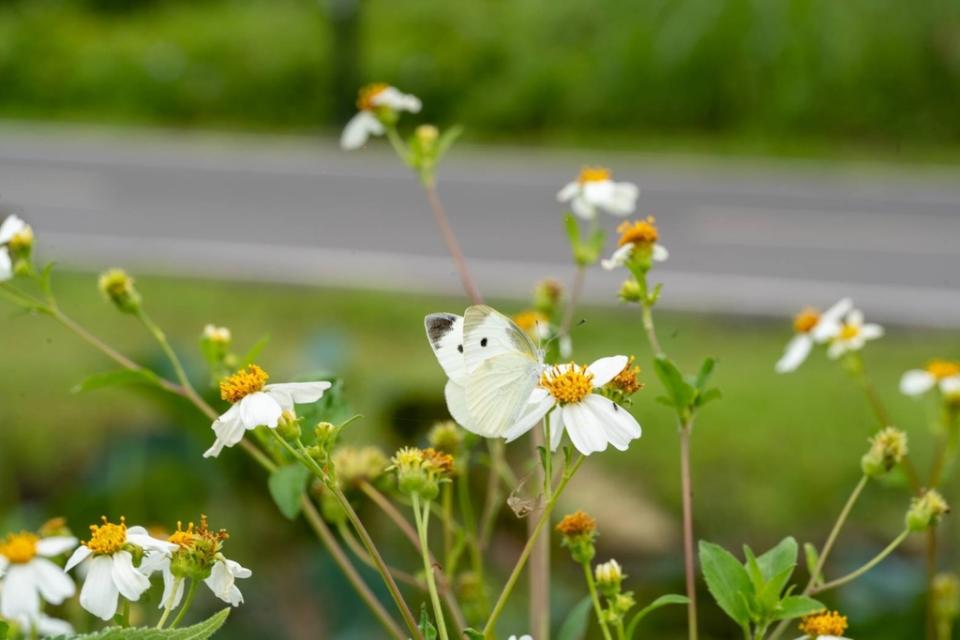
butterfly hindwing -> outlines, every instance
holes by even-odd
[[[521,352],[505,352],[485,360],[474,370],[469,373],[465,387],[466,408],[470,417],[470,430],[486,437],[500,437],[515,421],[528,400],[537,382],[540,367],[538,361]]]

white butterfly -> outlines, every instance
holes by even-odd
[[[449,379],[445,388],[445,396],[451,416],[466,429],[485,437],[501,437],[517,420],[537,382],[543,367],[543,354],[527,335],[512,320],[488,306],[476,305],[467,308],[463,316],[447,313],[430,314],[424,319],[427,336],[441,365]]]

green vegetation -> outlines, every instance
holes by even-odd
[[[513,2],[355,0],[360,12],[358,26],[348,20],[354,0],[320,3],[310,0],[17,0],[0,4],[0,113],[19,116],[276,129],[333,129],[352,103],[357,82],[384,79],[424,98],[427,117],[443,123],[462,122],[476,138],[607,143],[636,146],[639,140],[706,137],[791,148],[797,139],[911,148],[916,145],[955,146],[960,140],[960,121],[955,117],[960,95],[960,5],[950,0],[932,0],[908,5],[892,0],[685,0],[680,2],[609,0],[524,0]]]

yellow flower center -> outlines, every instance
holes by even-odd
[[[583,511],[578,511],[574,513],[566,515],[556,526],[556,530],[564,536],[576,536],[589,534],[596,530],[596,520]]]
[[[17,564],[21,564],[29,562],[37,555],[37,544],[40,537],[28,532],[24,531],[19,533],[11,533],[2,541],[0,541],[0,555],[4,556],[10,563]]]
[[[812,637],[823,636],[841,636],[847,628],[848,625],[846,617],[841,615],[837,612],[825,612],[820,613],[805,617],[800,624],[800,631]]]
[[[794,328],[797,333],[807,333],[813,329],[816,326],[820,319],[820,313],[815,308],[807,307],[794,317]]]
[[[593,391],[593,374],[588,372],[586,367],[571,363],[565,370],[557,367],[541,374],[540,385],[545,389],[561,404],[579,403]]]
[[[627,222],[622,223],[616,230],[621,234],[618,242],[618,246],[623,246],[629,243],[642,246],[650,246],[657,242],[659,238],[659,233],[653,216],[649,216],[644,220],[638,220],[631,223]]]
[[[848,324],[844,324],[841,329],[839,333],[839,339],[844,340],[850,340],[857,337],[860,333],[861,329],[859,326],[855,325]]]
[[[638,381],[637,377],[640,372],[640,368],[634,365],[635,356],[630,356],[627,364],[624,369],[613,378],[609,384],[627,395],[631,395],[642,389],[644,385]]]
[[[362,111],[369,111],[377,107],[373,102],[374,98],[389,88],[390,85],[383,83],[373,83],[360,88],[357,104],[358,109]]]
[[[10,248],[14,250],[21,250],[29,248],[33,245],[34,239],[34,232],[30,226],[26,226],[20,231],[11,237],[9,244]]]
[[[90,525],[91,539],[83,543],[88,548],[96,554],[107,555],[111,555],[122,549],[127,540],[127,528],[125,524],[125,518],[121,516],[119,524],[115,524],[108,521],[106,516],[102,516],[102,525]]]
[[[207,516],[202,514],[199,528],[191,521],[185,530],[181,521],[177,521],[177,531],[170,535],[168,540],[183,549],[191,549],[198,547],[198,543],[205,542],[202,546],[209,550],[218,551],[223,541],[230,537],[226,530],[213,531],[209,529]]]
[[[577,180],[581,185],[590,182],[600,182],[612,180],[612,173],[609,169],[602,167],[585,167],[582,168]]]
[[[960,375],[960,362],[941,360],[932,360],[925,369],[934,377],[939,380],[955,376]]]
[[[247,367],[238,371],[220,382],[221,399],[234,403],[249,395],[262,390],[269,376],[265,371],[255,364],[251,364]]]
[[[525,332],[536,337],[539,333],[539,327],[547,327],[549,322],[546,316],[542,313],[533,310],[529,310],[516,314],[513,318],[514,322]]]

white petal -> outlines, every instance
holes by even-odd
[[[939,387],[942,393],[949,396],[960,395],[960,376],[951,376],[940,381]]]
[[[62,603],[67,598],[72,597],[75,593],[75,585],[72,579],[59,567],[45,558],[36,558],[27,565],[33,570],[35,582],[44,600],[55,605]]]
[[[13,274],[12,269],[12,263],[8,251],[6,247],[0,247],[0,282],[6,281],[12,278]]]
[[[849,298],[842,298],[821,315],[821,320],[825,320],[831,322],[838,322],[853,309],[853,301]]]
[[[830,359],[837,359],[849,350],[848,345],[842,341],[837,340],[831,343],[828,349],[827,354]]]
[[[817,343],[823,343],[833,339],[840,333],[843,325],[839,320],[829,319],[822,316],[818,322],[809,333],[812,339]]]
[[[184,591],[185,580],[175,578],[169,568],[165,567],[163,571],[164,590],[157,608],[163,609],[168,607],[175,608],[180,604]]]
[[[235,585],[235,578],[246,578],[250,576],[251,572],[232,560],[221,560],[216,563],[211,570],[211,575],[204,581],[218,598],[236,607],[243,602],[242,595]]]
[[[565,202],[570,200],[576,196],[580,191],[580,184],[576,181],[571,181],[564,186],[557,194],[557,200],[561,202]]]
[[[862,326],[864,322],[864,315],[862,311],[854,308],[850,310],[846,317],[845,322],[850,325],[855,326]]]
[[[504,431],[502,436],[507,442],[511,442],[524,434],[536,425],[554,405],[556,401],[553,397],[549,395],[535,404],[527,404],[515,423]]]
[[[667,249],[661,244],[657,243],[658,244],[654,244],[652,251],[652,259],[657,262],[662,262],[666,261],[669,257],[669,253]]]
[[[146,551],[152,551],[169,554],[177,549],[177,544],[165,540],[161,540],[150,535],[144,527],[140,526],[133,526],[127,529],[127,541],[142,548]]]
[[[924,370],[909,370],[903,374],[900,383],[900,392],[909,396],[915,396],[923,394],[930,390],[936,383],[936,378],[928,372]]]
[[[37,545],[37,553],[42,556],[49,557],[54,557],[72,550],[77,546],[78,542],[77,538],[65,536],[54,536],[41,539]]]
[[[39,634],[43,637],[74,636],[74,629],[68,622],[45,615],[41,613],[32,622]]]
[[[877,324],[866,324],[862,326],[859,336],[866,340],[876,339],[884,335],[884,331],[883,327]]]
[[[170,564],[170,557],[164,552],[154,550],[147,552],[142,560],[138,570],[148,577],[159,571],[163,571],[168,569]]]
[[[566,405],[561,408],[563,412],[563,420],[568,434],[575,448],[583,454],[588,455],[606,449],[608,442],[602,425],[596,419],[591,411],[583,403]]]
[[[150,580],[134,567],[132,555],[126,551],[119,551],[113,555],[112,577],[118,590],[127,600],[136,601],[150,586]]]
[[[266,385],[263,390],[273,397],[285,408],[289,408],[294,404],[303,404],[315,402],[321,398],[326,390],[330,389],[332,385],[329,381],[318,381],[314,382],[294,383],[285,383]]]
[[[422,103],[417,97],[410,94],[404,94],[397,89],[391,86],[381,91],[372,97],[371,102],[374,106],[382,106],[399,111],[407,111],[413,113],[419,112],[422,107]]]
[[[10,241],[15,235],[19,233],[27,226],[25,222],[16,215],[9,215],[0,226],[0,244],[4,244]]]
[[[593,384],[595,388],[602,387],[624,370],[628,362],[628,357],[621,355],[600,358],[587,367],[587,372],[593,375]]]
[[[74,552],[68,560],[63,571],[69,571],[81,562],[85,560],[91,555],[92,551],[85,546],[79,546]]]
[[[639,194],[639,190],[635,184],[625,183],[614,183],[612,192],[605,208],[611,214],[617,216],[624,217],[633,213],[636,207],[636,201]]]
[[[592,412],[597,422],[602,425],[607,438],[612,445],[622,451],[627,449],[631,441],[640,437],[642,433],[641,426],[630,412],[608,399],[596,394],[592,394],[583,401],[584,406]]]
[[[35,616],[40,612],[40,599],[37,591],[36,578],[29,564],[13,564],[6,573],[0,598],[0,615],[7,618],[14,618],[20,615]]]
[[[613,182],[609,180],[602,180],[600,181],[588,181],[584,183],[581,190],[582,198],[591,205],[607,208],[615,197],[615,186]]]
[[[359,111],[347,124],[342,133],[340,141],[341,148],[348,150],[352,150],[357,149],[365,145],[370,135],[382,135],[385,131],[383,124],[379,120],[376,116],[368,111]]]
[[[103,620],[107,621],[111,620],[117,611],[118,599],[118,591],[113,578],[113,557],[106,555],[93,557],[80,594],[80,604],[84,609]]]
[[[796,334],[788,343],[782,356],[775,366],[775,370],[779,373],[787,373],[796,370],[805,360],[808,356],[813,346],[813,339],[807,334]]]
[[[276,399],[264,392],[257,392],[246,396],[239,401],[241,422],[246,429],[253,429],[260,425],[264,425],[270,428],[275,428],[282,414],[283,409]]]
[[[583,220],[593,220],[596,216],[596,208],[585,200],[581,195],[577,195],[570,203],[572,212]]]
[[[609,259],[602,260],[601,263],[602,268],[606,270],[612,270],[623,265],[630,256],[634,248],[634,243],[627,243],[615,250]]]
[[[555,410],[548,414],[548,418],[550,429],[550,445],[551,451],[555,451],[558,449],[561,442],[564,431],[564,426],[561,410]]]

